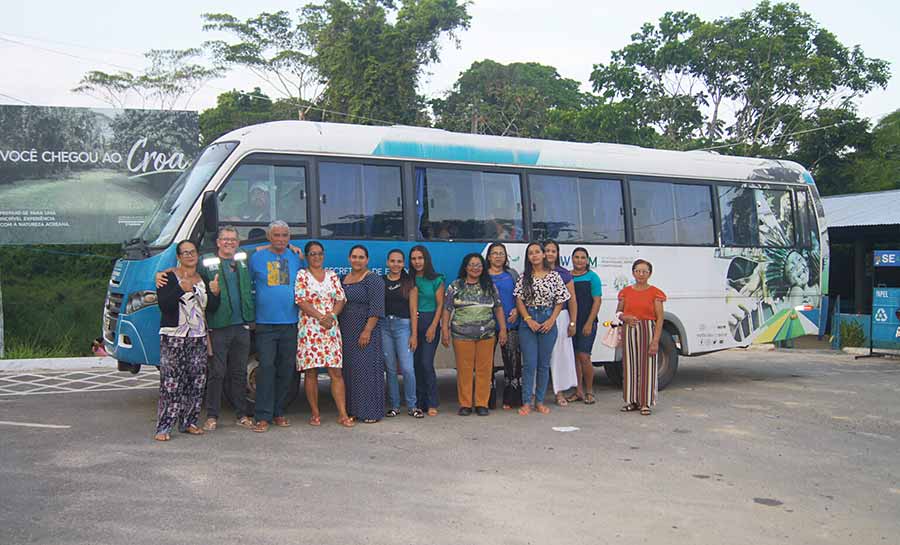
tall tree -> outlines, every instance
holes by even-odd
[[[244,67],[265,82],[284,98],[296,103],[301,119],[308,114],[312,105],[318,102],[324,90],[324,82],[316,66],[315,52],[310,40],[309,29],[303,17],[293,18],[286,10],[273,13],[264,12],[242,21],[232,15],[224,13],[203,13],[203,30],[224,32],[233,35],[233,41],[211,40],[204,44],[218,64],[225,67]]]
[[[686,12],[666,13],[657,25],[645,24],[626,47],[613,53],[610,64],[597,64],[591,78],[595,91],[611,99],[630,102],[647,113],[654,125],[665,137],[676,139],[703,136],[711,143],[725,139],[749,144],[749,153],[759,153],[795,132],[820,109],[848,109],[855,99],[876,87],[885,87],[889,76],[887,61],[866,57],[859,45],[849,49],[794,3],[773,4],[765,1],[736,17],[724,17],[708,23]],[[724,119],[721,114],[725,105],[735,112],[733,120]]]
[[[445,34],[456,40],[456,32],[469,26],[470,17],[467,11],[469,2],[457,0],[406,0],[401,3],[393,0],[326,0],[320,5],[308,5],[301,11],[315,55],[315,65],[327,85],[322,102],[329,120],[376,123],[383,120],[411,125],[422,120],[422,99],[416,92],[420,76],[427,65],[439,59],[439,39]]]
[[[207,66],[201,63],[202,51],[196,47],[182,50],[156,49],[148,51],[144,55],[149,65],[143,72],[136,74],[126,71],[111,73],[96,70],[87,72],[72,91],[97,98],[115,108],[124,108],[137,99],[142,107],[152,106],[167,110],[175,109],[180,105],[186,108],[194,94],[210,80],[221,75],[221,68]]]
[[[860,150],[851,157],[851,162],[844,170],[844,178],[846,182],[846,188],[838,193],[876,191],[895,189],[900,189],[900,108],[881,119],[871,132],[871,143],[868,149]]]
[[[585,102],[586,98],[579,90],[579,82],[561,77],[555,68],[535,63],[514,63],[504,65],[491,60],[476,62],[461,75],[445,98],[431,101],[438,127],[461,132],[528,137],[545,137],[551,113],[556,110],[578,110]]]
[[[208,144],[227,132],[246,126],[270,121],[296,119],[296,105],[291,99],[282,99],[274,102],[259,89],[255,88],[252,92],[246,92],[235,90],[223,93],[218,96],[216,107],[205,110],[199,115],[199,122],[202,145]],[[310,118],[316,119],[317,112],[313,111]]]

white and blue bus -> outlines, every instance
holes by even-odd
[[[552,239],[559,243],[564,267],[575,246],[586,246],[604,287],[600,321],[611,319],[618,290],[631,282],[630,264],[638,257],[654,263],[653,282],[668,294],[660,361],[660,387],[674,377],[679,358],[757,343],[779,341],[817,332],[817,315],[827,283],[827,237],[822,205],[812,178],[802,166],[788,161],[725,156],[707,152],[675,152],[612,144],[588,144],[463,134],[427,128],[362,126],[285,120],[248,127],[228,133],[206,148],[170,189],[114,266],[104,310],[103,333],[106,350],[118,360],[120,369],[137,372],[141,365],[159,365],[159,318],[153,274],[175,264],[175,244],[184,238],[198,241],[203,250],[212,250],[218,225],[235,225],[246,250],[265,243],[265,228],[273,219],[288,222],[295,246],[313,238],[325,243],[328,268],[346,270],[349,247],[362,242],[370,250],[370,266],[381,272],[388,249],[428,246],[436,269],[452,279],[464,254],[485,251],[489,243],[498,239],[506,244],[512,265],[521,271],[526,242]],[[592,358],[614,379],[621,376],[616,352],[596,342]]]

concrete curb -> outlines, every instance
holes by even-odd
[[[11,372],[34,371],[40,370],[45,371],[68,371],[83,370],[99,368],[104,368],[117,369],[117,362],[113,357],[105,357],[58,358],[42,359],[20,359],[0,360],[0,372]]]

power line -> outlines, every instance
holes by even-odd
[[[784,134],[775,139],[775,141],[783,140],[788,137],[815,132],[841,126],[852,121],[853,120],[847,120],[841,122],[829,125],[821,126],[799,131]],[[700,148],[692,151],[709,151],[718,149],[722,149],[739,145],[746,144],[748,141],[740,141],[742,142],[737,142],[704,148]]]
[[[3,97],[8,98],[27,105],[33,105],[33,104],[23,99],[18,98],[14,96],[1,92],[0,93],[0,97]]]
[[[67,52],[28,43],[2,36],[0,36],[0,40],[22,46],[36,49],[47,52],[65,56],[86,62],[102,64],[130,72],[137,70],[103,60],[91,58],[73,54]],[[369,121],[384,125],[394,125],[398,123],[391,121],[374,118],[366,116],[333,110],[311,105],[307,105],[302,107],[328,114],[344,116],[349,118]],[[251,97],[271,100],[271,97],[261,94],[251,93],[234,89],[228,89],[216,86],[206,82],[201,85],[220,92],[230,92],[235,91],[242,95]],[[74,47],[82,47],[72,44],[67,44]]]
[[[90,46],[69,42],[45,39],[32,36],[11,33],[3,31],[0,34],[20,39],[30,40],[52,44],[61,45],[82,49],[88,49],[103,52],[112,52],[120,54],[132,56],[138,58],[145,59],[145,55],[122,49],[105,48]]]

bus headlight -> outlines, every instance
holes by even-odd
[[[125,311],[126,314],[131,314],[149,306],[157,304],[157,293],[154,291],[141,291],[130,294]]]

